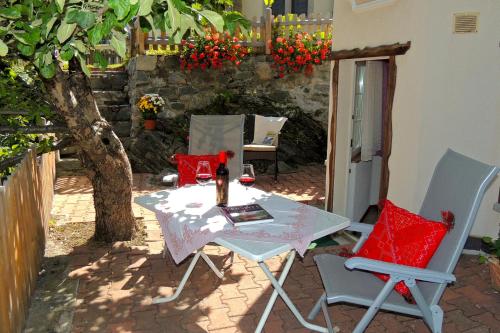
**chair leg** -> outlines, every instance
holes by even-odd
[[[437,305],[433,305],[431,306],[432,316],[432,332],[435,333],[440,333],[442,332],[443,314],[443,310]]]
[[[384,286],[383,288],[367,311],[353,331],[353,333],[363,333],[379,310],[381,305],[386,299],[392,290],[394,286],[398,281],[391,277]]]
[[[274,180],[277,181],[278,179],[279,166],[278,165],[278,151],[276,148],[275,153],[275,171]]]
[[[309,314],[307,318],[309,320],[313,320],[318,314],[321,309],[322,305],[322,303],[326,303],[326,292],[320,296]]]

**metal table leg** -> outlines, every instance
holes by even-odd
[[[278,295],[282,298],[285,303],[290,309],[297,319],[304,327],[317,332],[328,333],[328,329],[308,322],[306,321],[292,302],[282,287],[292,265],[296,254],[295,249],[289,252],[286,264],[278,280],[277,280],[264,262],[259,262],[259,265],[274,287],[274,290],[259,322],[255,331],[256,333],[260,333],[262,330],[274,305]]]
[[[178,298],[184,287],[194,268],[200,257],[207,263],[210,268],[218,277],[222,279],[224,274],[222,271],[218,270],[213,262],[202,250],[198,250],[190,263],[175,292],[173,295],[166,297],[157,297],[152,300],[152,304],[159,304],[163,303],[170,302]]]

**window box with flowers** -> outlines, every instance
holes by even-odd
[[[156,126],[156,121],[158,113],[160,112],[165,103],[162,97],[157,94],[146,94],[141,97],[137,103],[137,108],[141,111],[144,121],[144,126],[146,130],[154,130]]]
[[[200,69],[205,70],[209,68],[220,69],[223,67],[223,61],[226,60],[231,62],[237,66],[239,66],[244,58],[248,56],[249,52],[248,48],[240,44],[240,40],[236,37],[231,37],[230,33],[214,33],[208,32],[202,37],[196,37],[191,41],[183,40],[180,44],[184,46],[180,57],[181,69],[186,70]]]
[[[281,36],[276,38],[271,46],[272,50],[271,54],[274,62],[273,66],[277,72],[277,77],[282,78],[287,73],[299,72],[303,70],[306,75],[312,74],[314,65],[319,65],[331,57],[331,50],[332,40],[320,38],[315,34],[301,33],[296,33],[293,37],[287,38]]]

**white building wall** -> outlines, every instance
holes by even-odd
[[[409,210],[418,211],[422,201],[436,163],[448,147],[490,164],[500,165],[500,34],[500,0],[400,0],[389,6],[364,12],[353,13],[349,0],[336,0],[334,8],[334,50],[411,41],[412,45],[407,54],[396,58],[398,71],[393,111],[393,146],[389,166],[390,171],[389,198]],[[497,200],[500,183],[500,176],[487,191],[471,234],[477,236],[487,235],[496,236],[499,229],[500,215],[491,209]],[[453,13],[465,11],[479,12],[479,33],[461,35],[452,33]],[[343,81],[341,74],[339,91],[352,89],[341,85],[352,85],[352,79]],[[342,98],[347,100],[353,96],[339,96],[339,107],[339,112],[352,112],[340,109],[351,103],[340,104]],[[334,200],[346,201],[336,195],[342,196],[343,189],[335,188]],[[337,163],[342,163],[339,156],[347,155],[347,146],[344,151],[337,150]],[[340,73],[343,66],[352,67],[347,61],[341,61]],[[338,123],[339,127],[350,126],[350,123]],[[339,174],[339,185],[346,183]],[[346,207],[339,207],[339,212]]]

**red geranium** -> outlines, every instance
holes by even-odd
[[[304,69],[305,74],[308,75],[313,72],[313,65],[320,64],[325,60],[329,58],[331,54],[331,39],[325,39],[319,38],[315,35],[311,35],[307,33],[299,33],[290,38],[281,37],[277,37],[274,43],[271,43],[272,53],[272,57],[274,61],[273,67],[277,69],[277,77],[284,77],[284,73],[294,72],[298,72]]]
[[[183,40],[180,45],[188,45],[188,47],[183,48],[180,58],[181,64],[181,69],[186,69],[191,70],[197,68],[204,70],[208,68],[218,69],[222,68],[223,60],[227,60],[238,66],[240,65],[242,60],[250,53],[247,47],[241,45],[239,39],[236,37],[232,37],[227,33],[222,36],[222,34],[206,32],[205,37],[196,37],[192,42],[188,43]]]

